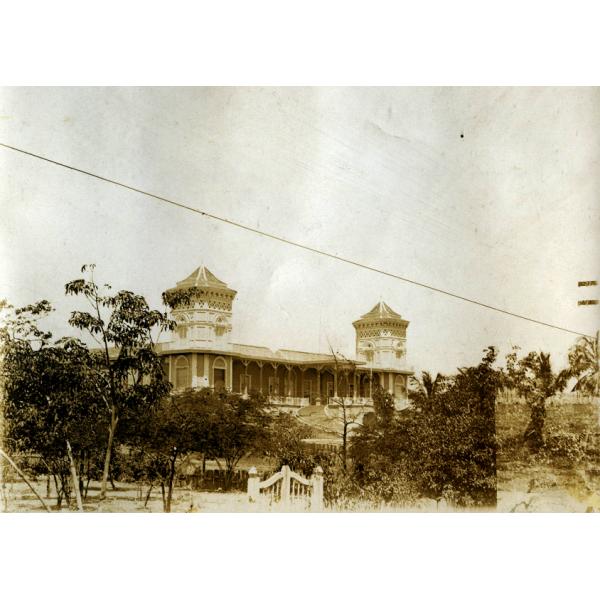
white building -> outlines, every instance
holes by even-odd
[[[232,322],[233,301],[238,293],[216,277],[203,265],[169,291],[189,291],[190,303],[172,311],[172,317],[178,323],[171,340],[158,346],[159,353],[163,356],[165,369],[175,389],[206,387],[227,389],[234,393],[260,393],[275,404],[294,406],[329,403],[339,403],[341,399],[352,405],[370,405],[375,386],[380,385],[394,396],[398,409],[406,405],[408,377],[414,372],[406,364],[406,332],[409,323],[382,301],[353,323],[356,337],[356,357],[352,359],[336,354],[315,353],[284,349],[273,351],[266,347],[238,344],[233,341]]]

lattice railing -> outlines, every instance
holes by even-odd
[[[277,505],[282,509],[309,509],[314,512],[323,511],[323,472],[321,467],[317,466],[310,480],[290,470],[288,466],[284,465],[281,470],[262,482],[255,467],[249,469],[248,488],[248,498],[251,503],[265,502],[269,505]]]

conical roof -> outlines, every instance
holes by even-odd
[[[177,288],[200,287],[208,287],[228,289],[228,287],[226,283],[218,279],[209,269],[202,265],[192,272],[188,277],[181,281],[177,282]]]
[[[397,313],[392,309],[383,301],[379,301],[370,311],[365,314],[361,316],[361,319],[374,319],[389,318],[402,319],[401,315]]]

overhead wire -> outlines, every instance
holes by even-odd
[[[244,224],[182,203],[171,199],[87,170],[55,160],[45,156],[20,148],[0,142],[1,147],[35,158],[128,190],[194,213],[285,244],[328,258],[413,285],[490,310],[515,318],[557,330],[588,338],[595,338],[594,335],[587,334],[520,314],[424,283],[372,266],[323,250],[271,233]]]

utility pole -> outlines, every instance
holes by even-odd
[[[596,375],[596,382],[595,391],[596,395],[600,395],[600,329],[596,330],[595,343],[595,357],[597,366]],[[578,306],[594,306],[599,304],[598,299],[584,299],[578,301]],[[596,287],[598,284],[597,280],[578,281],[578,287]]]

